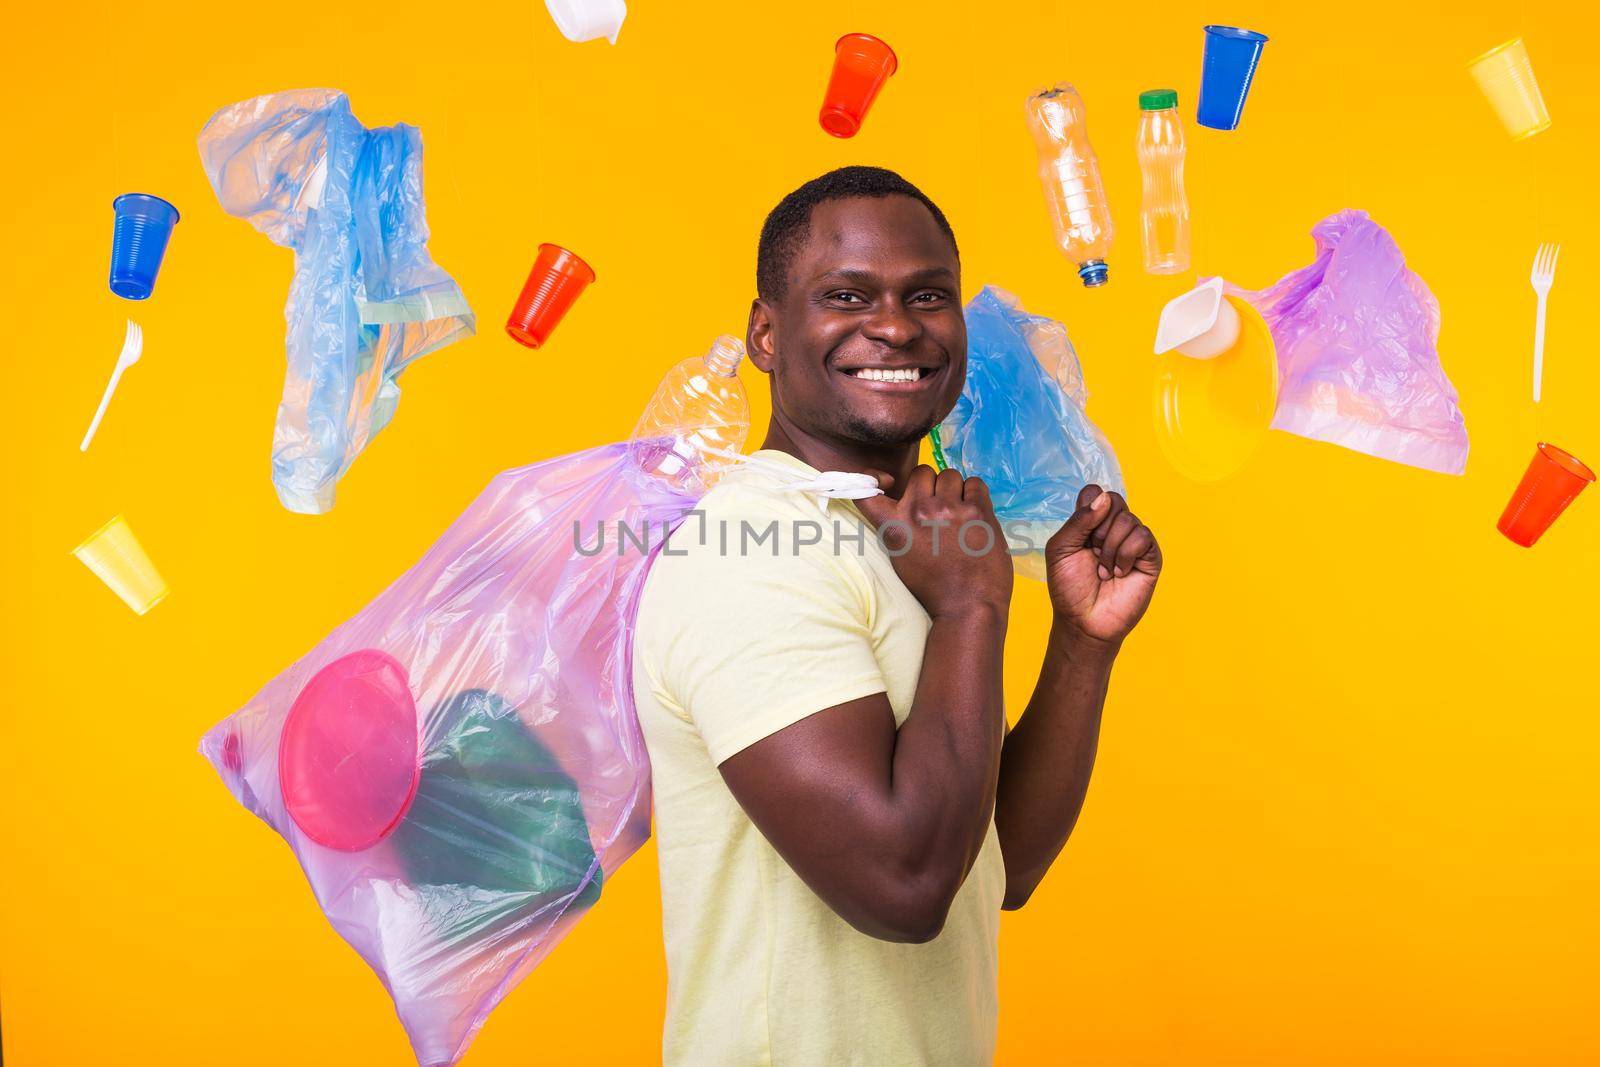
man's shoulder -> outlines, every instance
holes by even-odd
[[[805,554],[832,543],[831,535],[818,540],[818,529],[830,533],[836,517],[811,494],[778,490],[760,481],[727,478],[706,494],[675,530],[668,545],[676,558],[746,558],[750,556],[789,556]]]
[[[844,556],[858,554],[864,541],[860,522],[842,509],[828,508],[811,494],[777,491],[758,483],[727,478],[704,496],[663,541],[645,588],[647,606],[659,607],[669,604],[680,611],[712,610],[727,597],[760,599],[764,592],[791,592],[802,586],[813,596],[832,586],[859,598],[859,562],[854,566]]]
[[[712,516],[734,520],[787,517],[792,518],[821,518],[822,511],[815,496],[800,491],[785,491],[770,479],[755,472],[738,471],[723,479],[702,497],[695,510]]]

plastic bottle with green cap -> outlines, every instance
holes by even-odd
[[[1171,89],[1155,89],[1142,92],[1139,97],[1141,116],[1137,145],[1143,182],[1142,227],[1144,265],[1147,272],[1154,274],[1175,274],[1190,268],[1190,232],[1189,211],[1184,182],[1185,141],[1177,106],[1177,92]]]

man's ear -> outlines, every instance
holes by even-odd
[[[748,361],[765,374],[771,374],[776,354],[776,324],[771,310],[763,300],[757,299],[752,301],[747,328],[746,348]]]

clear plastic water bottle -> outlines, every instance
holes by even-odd
[[[1185,139],[1177,109],[1176,90],[1158,89],[1141,92],[1139,99],[1141,117],[1137,145],[1143,183],[1142,222],[1144,269],[1151,274],[1171,274],[1186,271],[1190,265],[1190,232],[1189,211],[1184,182]]]
[[[1085,104],[1071,84],[1061,83],[1030,96],[1025,108],[1039,158],[1039,172],[1058,245],[1078,267],[1079,276],[1087,288],[1102,285],[1108,281],[1108,259],[1113,235],[1112,219],[1094,151],[1088,137]]]
[[[746,353],[742,342],[730,335],[719,336],[704,356],[687,359],[670,369],[662,379],[630,438],[630,451],[641,470],[687,493],[704,493],[735,460],[718,453],[741,453],[751,424],[749,404],[736,370]]]

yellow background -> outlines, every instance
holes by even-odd
[[[1596,16],[1572,4],[865,2],[852,5],[638,0],[616,46],[564,42],[538,2],[345,4],[24,4],[7,17],[1,264],[11,316],[0,397],[5,611],[0,614],[0,997],[7,1064],[407,1064],[409,1053],[381,986],[321,918],[284,843],[234,803],[194,747],[199,736],[408,567],[498,470],[625,436],[661,370],[744,323],[762,214],[802,179],[856,161],[896,167],[943,205],[961,238],[967,294],[992,281],[1069,326],[1092,390],[1091,415],[1116,443],[1136,510],[1158,531],[1169,561],[1154,607],[1117,666],[1091,798],[1071,845],[1031,903],[1002,927],[1002,1064],[1576,1064],[1600,1061],[1594,1014],[1600,939],[1593,622],[1600,591],[1600,495],[1592,489],[1532,552],[1512,547],[1493,524],[1539,438],[1597,462],[1599,373],[1583,295],[1598,278]],[[1192,282],[1139,271],[1136,93],[1176,85],[1189,135],[1196,268],[1255,288],[1310,260],[1312,223],[1344,206],[1368,209],[1443,303],[1442,361],[1461,394],[1473,451],[1465,478],[1422,472],[1276,432],[1244,474],[1211,488],[1184,482],[1161,459],[1150,422],[1151,341],[1160,305]],[[406,121],[423,130],[432,252],[474,303],[480,332],[407,371],[398,416],[345,477],[331,515],[296,517],[278,506],[269,481],[269,443],[283,375],[283,309],[293,257],[218,208],[198,163],[195,135],[216,108],[271,90],[343,88],[367,126]],[[607,889],[605,904],[493,1015],[468,1064],[648,1062],[657,1057],[665,982],[654,853],[647,847]],[[1109,288],[1086,293],[1051,242],[1020,107],[1028,89],[1060,78],[1081,88],[1119,227]],[[106,291],[112,196],[133,189],[163,194],[183,211],[153,300],[133,306]],[[1272,36],[1239,133],[1196,130],[1192,120],[1205,21],[1253,26]],[[518,348],[501,326],[541,240],[570,244],[600,276],[544,350]],[[856,140],[828,138],[815,119],[835,37],[861,29],[888,39],[902,62]],[[1531,142],[1512,145],[1465,73],[1464,60],[1516,33],[1525,35],[1556,124]],[[123,511],[174,589],[148,617],[135,618],[67,554],[78,539]],[[1539,240],[1561,240],[1542,407],[1531,405],[1529,263]],[[1014,713],[1032,684],[1047,618],[1042,586],[1017,592],[1006,681]],[[76,450],[132,315],[145,327],[145,360],[127,375],[90,453]],[[745,368],[759,428],[767,411],[765,382]]]

